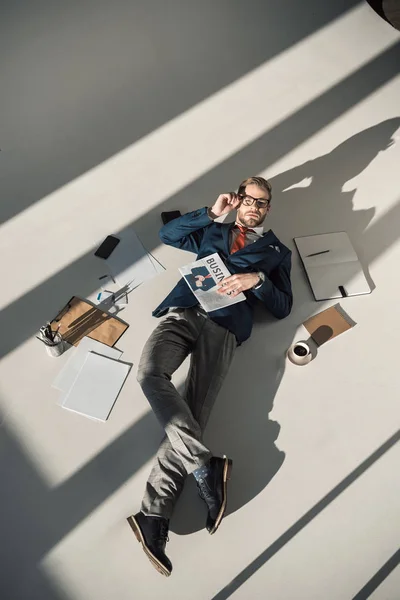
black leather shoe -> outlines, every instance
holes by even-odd
[[[232,467],[232,461],[224,456],[223,458],[217,457],[212,457],[209,462],[207,469],[207,473],[204,478],[200,478],[196,481],[200,497],[206,502],[208,509],[208,513],[206,527],[209,533],[212,534],[216,532],[221,522],[225,512],[227,504],[227,482],[230,478]]]
[[[167,519],[160,517],[147,516],[140,512],[135,515],[128,517],[127,520],[139,542],[141,543],[144,551],[155,568],[162,574],[166,576],[170,576],[172,569],[172,565],[165,553],[166,542],[168,541],[168,527],[169,523]]]

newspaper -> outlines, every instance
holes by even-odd
[[[210,312],[225,307],[244,301],[246,298],[244,294],[240,293],[236,296],[231,298],[228,294],[219,294],[217,290],[221,281],[226,277],[231,275],[218,253],[215,253],[179,268],[180,272],[201,305],[206,312]]]

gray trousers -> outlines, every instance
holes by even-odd
[[[147,483],[141,509],[144,514],[161,516],[170,519],[174,506],[182,490],[186,476],[205,464],[212,455],[202,441],[202,435],[215,400],[230,366],[237,344],[234,334],[210,320],[198,307],[183,309],[175,309],[167,314],[153,332],[144,346],[139,364],[137,377],[143,391],[166,434],[161,443]],[[190,353],[191,359],[184,395],[181,397],[170,378]]]

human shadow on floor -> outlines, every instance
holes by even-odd
[[[286,352],[293,341],[300,324],[318,309],[306,280],[297,254],[293,252],[292,282],[294,297],[292,314],[281,322],[266,314],[261,305],[255,312],[254,329],[250,339],[238,348],[232,365],[218,398],[204,436],[205,441],[215,455],[225,454],[233,459],[233,472],[229,487],[228,516],[252,500],[266,487],[282,466],[286,455],[276,444],[281,425],[269,417],[286,367]],[[356,185],[349,191],[342,191],[343,186],[362,172],[378,154],[392,145],[391,137],[400,125],[400,119],[390,119],[352,136],[331,152],[271,178],[273,189],[273,207],[271,219],[266,223],[266,228],[271,227],[281,240],[293,249],[293,237],[333,231],[347,231],[360,257],[372,288],[373,284],[362,254],[363,234],[375,213],[375,207],[359,210],[354,210],[353,199],[357,190]],[[171,522],[171,530],[178,534],[189,534],[205,527],[206,507],[197,495],[194,479],[189,476]],[[292,187],[309,177],[308,187]],[[295,397],[279,399],[284,402],[297,402]],[[290,364],[289,368],[302,368]]]
[[[374,217],[376,210],[375,204],[379,202],[379,182],[372,188],[360,190],[364,195],[368,194],[371,206],[366,209],[356,209],[354,203],[358,182],[353,180],[365,170],[376,157],[394,144],[393,135],[400,126],[400,117],[388,119],[360,132],[340,144],[330,152],[273,177],[271,181],[273,187],[274,199],[271,226],[275,231],[285,231],[285,238],[321,233],[344,231],[348,233],[362,264],[371,289],[375,288],[365,256],[364,233]]]

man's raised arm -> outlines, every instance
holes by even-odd
[[[204,229],[214,221],[208,216],[208,208],[206,207],[187,213],[169,222],[162,227],[159,233],[159,237],[163,243],[182,249],[198,254],[202,238],[204,234]]]
[[[212,223],[214,219],[226,214],[236,208],[241,203],[235,193],[220,194],[214,205],[210,208],[205,207],[186,214],[171,221],[162,227],[159,233],[159,237],[163,243],[182,249],[198,253],[205,228]]]

